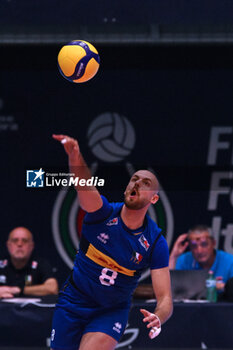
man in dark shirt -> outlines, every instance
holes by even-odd
[[[56,279],[54,278],[51,266],[45,261],[41,259],[37,259],[32,256],[32,254],[34,247],[34,243],[32,234],[26,227],[17,227],[10,232],[7,242],[7,248],[9,253],[9,257],[2,260],[0,260],[0,298],[11,298],[18,295],[23,295],[40,296],[58,293],[58,285]]]

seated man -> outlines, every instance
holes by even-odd
[[[56,280],[53,276],[52,268],[47,262],[41,259],[37,259],[32,256],[32,254],[34,247],[34,243],[32,234],[26,227],[17,227],[10,232],[7,242],[7,247],[9,256],[2,260],[0,260],[0,298],[11,298],[18,295],[22,295],[41,296],[58,293],[58,284]]]
[[[222,277],[222,282],[218,282],[216,286],[219,291],[223,291],[225,284],[233,275],[233,255],[223,251],[215,249],[216,243],[215,239],[212,236],[208,227],[203,225],[197,225],[184,234],[180,235],[176,241],[171,252],[169,262],[169,268],[172,269],[186,270],[201,269],[212,270],[215,277]],[[185,250],[189,245],[190,251],[185,253]]]

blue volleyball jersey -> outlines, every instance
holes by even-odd
[[[80,248],[76,256],[75,261],[73,275],[73,279],[77,287],[89,302],[104,306],[113,305],[119,303],[129,302],[133,292],[137,285],[141,273],[145,268],[156,269],[162,268],[168,266],[169,255],[168,248],[166,241],[162,235],[158,238],[161,230],[153,220],[147,215],[143,227],[136,230],[130,230],[124,224],[119,214],[124,203],[109,203],[105,197],[102,197],[103,201],[103,206],[96,212],[86,214],[83,224]],[[158,237],[155,247],[152,245]]]

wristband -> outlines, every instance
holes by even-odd
[[[152,339],[153,339],[159,335],[161,331],[161,323],[160,319],[156,314],[152,313],[151,315],[157,316],[156,317],[159,322],[159,327],[152,327],[149,333],[149,337]]]

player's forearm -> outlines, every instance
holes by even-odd
[[[47,283],[31,286],[25,286],[23,292],[24,295],[41,296],[50,295],[54,295],[58,294],[58,286],[56,280]]]
[[[66,135],[59,135],[53,134],[53,138],[58,141],[63,145],[65,151],[68,156],[69,162],[69,167],[71,172],[74,173],[75,177],[77,177],[81,179],[87,180],[91,178],[91,173],[85,161],[84,160],[80,151],[79,145],[77,140],[73,138]],[[79,189],[83,189],[83,181],[81,185],[81,187],[78,182],[76,188]]]
[[[86,180],[91,178],[92,176],[90,171],[84,159],[83,158],[82,154],[78,152],[71,156],[70,154],[69,159],[69,168],[71,173],[75,174],[75,177],[79,177],[79,179],[84,179]],[[83,189],[83,186],[77,186],[78,189]]]
[[[77,172],[77,169],[80,167],[84,167],[87,169],[84,171],[88,171],[89,174],[90,172],[84,159],[80,151],[79,150],[71,154],[69,154],[69,165],[71,169]]]
[[[165,323],[171,316],[173,312],[173,305],[172,298],[169,296],[165,296],[164,298],[158,301],[157,300],[157,305],[155,310],[154,313],[159,317],[161,324]]]
[[[78,183],[75,187],[76,191],[77,191],[80,205],[85,211],[89,212],[93,212],[99,209],[102,205],[102,200],[98,191],[96,187],[88,185],[84,186],[80,186]],[[75,174],[75,177],[81,179],[87,180],[91,178],[92,176],[90,171],[80,152],[72,156],[69,156],[69,164],[70,172]]]
[[[102,199],[98,191],[94,185],[93,187],[93,181],[88,181],[92,177],[90,171],[81,154],[78,142],[77,140],[73,138],[66,135],[61,134],[59,135],[53,134],[53,138],[58,141],[62,143],[67,154],[69,158],[69,165],[71,173],[75,174],[75,179],[73,179],[75,188],[77,191],[79,199],[79,204],[85,211],[89,212],[93,212],[101,208],[102,204]]]

